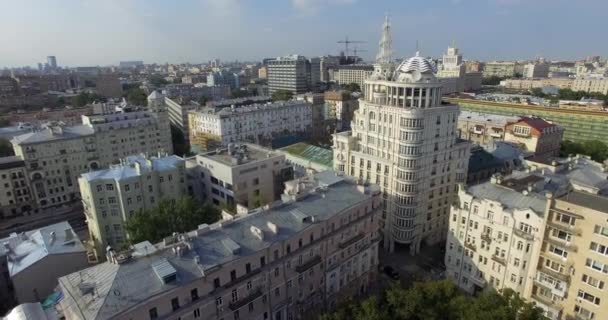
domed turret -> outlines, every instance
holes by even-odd
[[[434,80],[437,69],[435,63],[431,60],[420,56],[418,51],[415,56],[403,61],[397,68],[395,72],[395,80],[399,82],[413,82]]]

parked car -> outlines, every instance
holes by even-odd
[[[383,269],[384,273],[394,280],[398,280],[399,278],[399,274],[393,267],[389,266],[385,266]]]

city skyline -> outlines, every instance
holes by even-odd
[[[10,1],[5,7],[10,14],[0,21],[0,28],[13,31],[0,34],[0,42],[12,44],[0,47],[0,67],[34,66],[48,55],[55,55],[60,66],[111,65],[123,60],[143,60],[147,63],[198,63],[213,59],[249,61],[295,53],[311,56],[338,54],[344,47],[337,42],[345,37],[368,42],[355,46],[368,51],[361,54],[367,61],[373,58],[378,39],[378,24],[386,13],[391,17],[396,45],[394,49],[396,58],[410,57],[415,52],[417,44],[423,55],[438,57],[453,40],[461,48],[466,59],[501,60],[532,58],[542,56],[551,59],[580,59],[590,55],[604,55],[608,47],[605,43],[585,41],[590,38],[601,38],[607,23],[602,21],[601,13],[608,9],[608,3],[597,0],[570,1],[478,0],[443,0],[398,2],[393,0],[372,1],[366,0],[292,0],[287,1],[195,0],[169,4],[158,0],[147,1],[141,0],[118,1],[83,0],[64,5],[36,0]]]

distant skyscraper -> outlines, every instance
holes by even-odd
[[[448,215],[450,205],[455,196],[456,183],[465,182],[468,159],[469,143],[458,142],[456,121],[459,113],[459,106],[442,104],[442,84],[435,76],[437,69],[432,61],[418,55],[403,61],[397,68],[392,59],[390,25],[387,19],[384,26],[380,47],[373,73],[364,84],[365,96],[359,100],[359,108],[355,112],[350,131],[334,134],[334,169],[338,172],[353,176],[364,182],[375,183],[382,187],[384,210],[382,219],[385,247],[392,252],[397,244],[408,246],[412,254],[420,253],[421,245],[438,243],[444,240],[448,232]]]
[[[55,69],[57,68],[57,64],[56,57],[54,56],[47,56],[47,62],[49,66],[51,69]]]

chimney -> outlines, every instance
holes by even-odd
[[[50,234],[50,243],[52,244],[54,243],[56,239],[56,235],[55,231],[51,231]]]

